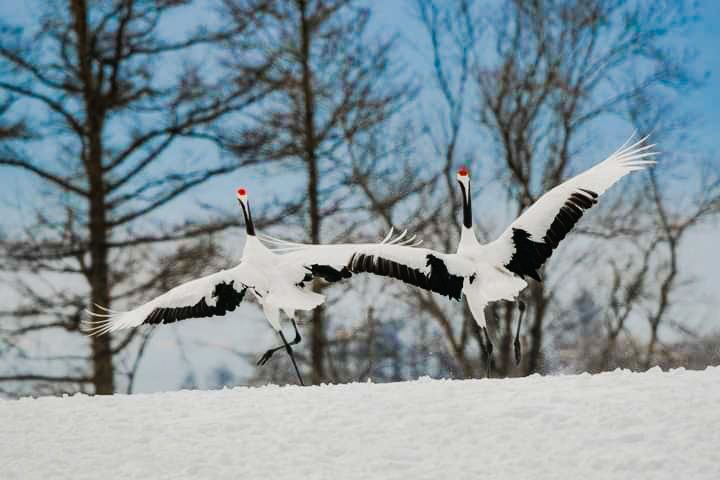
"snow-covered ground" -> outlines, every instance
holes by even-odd
[[[446,381],[424,379],[414,382],[390,384],[353,384],[340,386],[239,388],[220,391],[189,391],[131,396],[51,398],[0,401],[0,479],[137,479],[466,479],[720,479],[720,367],[702,371],[677,370],[663,374],[659,369],[640,374],[621,371],[598,375],[540,377],[506,380]]]

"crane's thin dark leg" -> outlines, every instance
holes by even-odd
[[[256,363],[256,365],[261,366],[265,365],[268,362],[275,352],[284,349],[285,347],[284,345],[280,345],[280,346],[272,348],[266,351],[262,356]]]
[[[516,332],[514,343],[514,348],[515,362],[516,366],[520,364],[521,358],[522,357],[521,348],[519,337],[521,326],[526,307],[525,303],[521,300],[518,300],[519,317]]]
[[[284,335],[282,331],[280,331],[280,336],[284,343],[285,348],[287,352],[290,357],[295,370],[299,381],[302,386],[304,386],[304,383],[298,368],[291,345],[287,342]],[[297,333],[297,327],[295,327],[296,331]],[[297,340],[297,335],[296,338]]]
[[[492,356],[494,348],[491,340],[486,326],[481,328],[484,334],[486,343],[486,376],[489,379],[491,375],[491,369],[493,357]]]
[[[280,350],[286,349],[286,345],[284,344],[277,347],[272,348],[266,351],[263,355],[257,362],[257,366],[262,366],[266,364],[270,359],[274,353]],[[294,319],[291,320],[295,331],[295,338],[288,345],[295,345],[300,343],[302,339]]]

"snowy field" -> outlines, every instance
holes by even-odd
[[[559,376],[504,380],[449,381],[429,380],[392,384],[355,384],[338,386],[241,388],[219,391],[189,391],[131,396],[51,398],[0,401],[0,477],[4,479],[407,479],[720,479],[720,368],[710,368],[702,372],[678,370],[663,374],[659,369],[640,374],[619,371],[600,375]]]

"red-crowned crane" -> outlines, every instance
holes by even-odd
[[[469,176],[464,168],[459,171],[458,176],[463,195],[463,226],[457,253],[447,254],[424,248],[387,244],[369,245],[304,245],[272,238],[265,239],[275,244],[275,250],[296,261],[316,268],[331,269],[346,276],[364,272],[398,279],[406,283],[460,301],[463,294],[475,320],[484,333],[488,346],[486,350],[489,369],[492,346],[487,331],[484,309],[489,303],[502,300],[513,301],[526,286],[526,277],[540,281],[539,270],[584,213],[597,203],[598,197],[628,173],[643,169],[655,163],[653,145],[646,145],[647,136],[632,145],[632,137],[615,152],[602,162],[547,192],[525,211],[494,241],[487,244],[480,244],[473,233]],[[515,335],[516,361],[519,354],[519,341]]]
[[[306,283],[317,277],[332,283],[350,276],[350,274],[277,254],[260,242],[256,235],[246,190],[240,187],[237,191],[237,198],[243,213],[247,235],[241,261],[236,267],[218,272],[180,285],[146,303],[126,312],[118,312],[96,305],[101,312],[87,312],[97,319],[84,321],[83,328],[89,335],[100,335],[122,329],[135,327],[146,324],[153,325],[171,323],[185,319],[221,316],[236,309],[249,289],[261,305],[265,316],[282,341],[282,345],[267,350],[257,363],[263,366],[277,350],[285,349],[291,359],[300,383],[304,385],[291,347],[301,342],[301,338],[295,319],[295,310],[311,310],[324,302],[325,297],[306,288]],[[280,310],[286,313],[292,324],[295,332],[294,340],[288,342],[281,328],[280,319]],[[406,245],[412,243],[413,238],[403,240],[401,236],[392,240],[390,235],[382,242]]]
[[[241,187],[237,192],[237,198],[243,212],[247,235],[241,261],[236,267],[218,272],[180,285],[152,300],[127,312],[117,312],[98,307],[108,313],[88,312],[101,320],[85,322],[85,331],[91,335],[98,335],[146,324],[156,325],[175,322],[184,319],[221,316],[236,309],[249,289],[262,307],[265,317],[281,339],[283,345],[267,351],[258,363],[264,364],[274,351],[284,348],[290,357],[301,384],[303,384],[291,346],[300,342],[301,338],[294,319],[294,310],[311,310],[324,302],[324,296],[304,289],[300,286],[309,271],[302,266],[279,257],[257,239],[246,190]],[[295,331],[295,338],[288,342],[281,328],[280,319],[280,310],[284,311],[291,320]]]

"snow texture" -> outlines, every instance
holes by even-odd
[[[4,479],[380,479],[631,479],[720,479],[720,367],[700,371],[675,370],[664,374],[658,368],[642,374],[620,371],[604,374],[497,380],[451,381],[423,379],[414,382],[310,387],[269,387],[105,397],[81,396],[0,401],[0,477]]]

